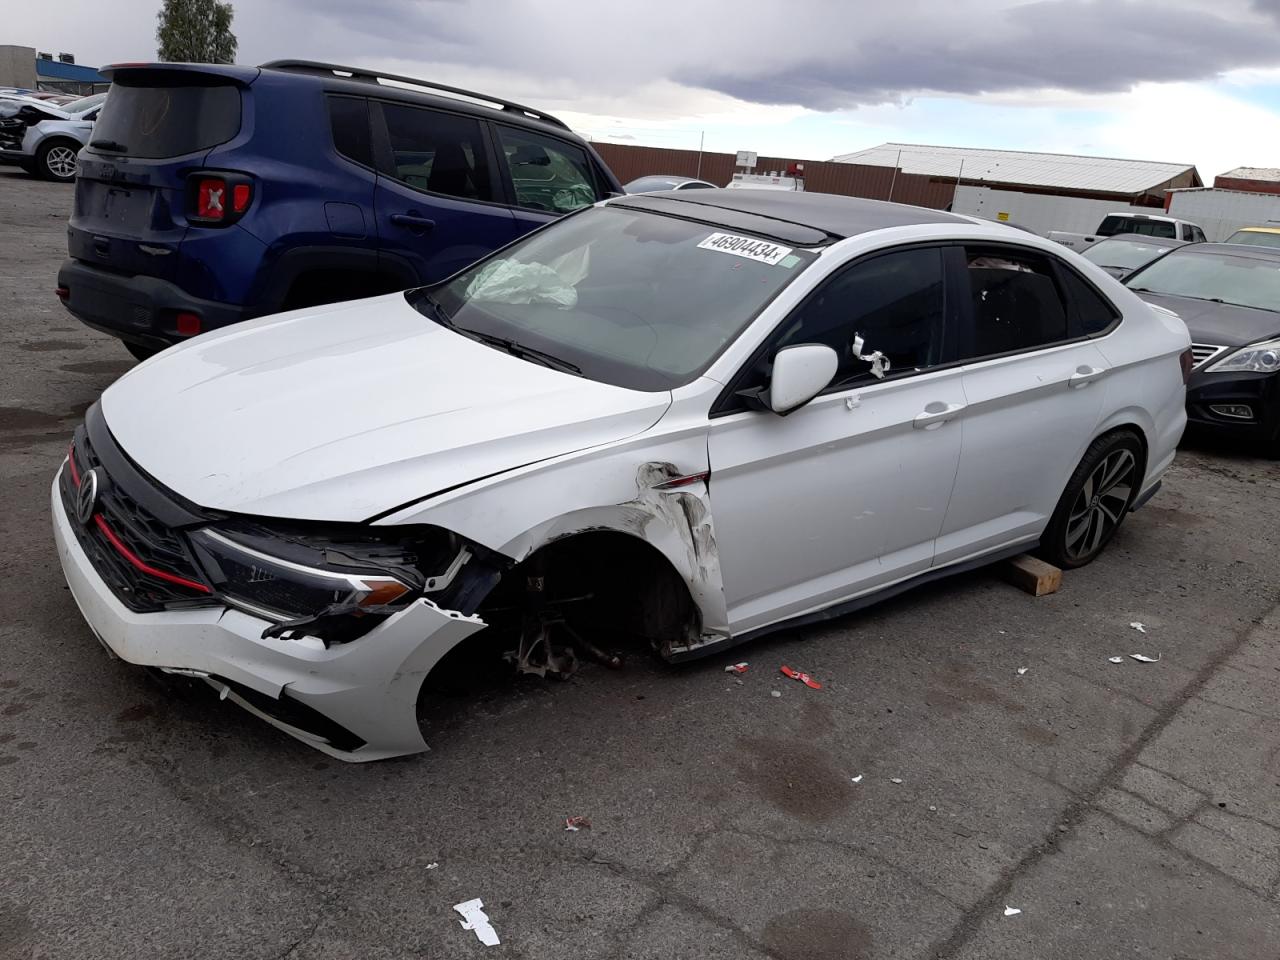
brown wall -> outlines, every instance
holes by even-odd
[[[951,204],[954,194],[954,181],[898,172],[895,179],[893,168],[867,165],[800,160],[804,165],[806,191],[888,200],[892,189],[892,201],[941,209]],[[624,184],[640,176],[656,174],[666,174],[698,177],[720,186],[727,184],[735,171],[735,155],[723,153],[702,153],[700,171],[698,151],[593,142],[594,148]],[[799,159],[760,156],[754,172],[785,171],[788,165]]]
[[[1272,181],[1262,181],[1232,178],[1217,176],[1214,181],[1214,188],[1269,194],[1280,194],[1280,182]]]

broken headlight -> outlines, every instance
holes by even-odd
[[[402,608],[434,584],[436,572],[452,568],[461,548],[452,534],[437,528],[392,529],[358,528],[324,533],[303,527],[285,528],[243,521],[232,521],[193,531],[189,537],[194,552],[219,597],[229,605],[276,623],[265,635],[307,634],[328,642],[346,642],[364,634],[386,616]]]

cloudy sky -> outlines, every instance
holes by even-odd
[[[321,59],[428,77],[522,101],[558,114],[584,134],[617,142],[696,148],[704,135],[707,150],[748,150],[817,160],[889,141],[1056,151],[1194,163],[1206,179],[1237,165],[1280,166],[1280,0],[802,0],[798,3],[712,0],[591,0],[241,0],[234,5],[241,63],[288,57]],[[6,41],[76,54],[79,62],[92,64],[154,58],[154,17],[160,0],[60,0],[56,3],[20,3],[5,16]]]

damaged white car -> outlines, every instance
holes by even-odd
[[[628,638],[673,661],[721,650],[785,625],[833,616],[925,580],[1036,547],[1056,564],[1077,567],[1098,555],[1127,514],[1155,493],[1183,429],[1189,334],[1175,315],[1149,307],[1091,263],[1026,232],[936,211],[817,194],[707,191],[615,198],[554,223],[435,287],[258,319],[171,348],[122,377],[89,412],[52,487],[56,546],[75,600],[103,645],[125,661],[200,679],[295,737],[344,760],[377,759],[426,749],[418,718],[428,675],[473,634],[502,636],[520,670],[566,673],[575,651],[594,657]]]

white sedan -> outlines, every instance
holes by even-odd
[[[900,205],[805,193],[704,191],[615,198],[553,223],[435,287],[253,320],[171,348],[122,377],[89,412],[52,487],[53,532],[72,595],[103,646],[122,660],[196,678],[319,750],[352,761],[424,750],[418,712],[433,669],[458,669],[449,654],[474,635],[504,641],[518,669],[567,673],[575,650],[591,657],[623,635],[641,639],[670,661],[717,652],[782,627],[833,616],[943,575],[1031,549],[1066,568],[1094,560],[1127,515],[1156,492],[1183,430],[1189,334],[1174,314],[1150,307],[1095,266],[1046,239],[970,218]]]

